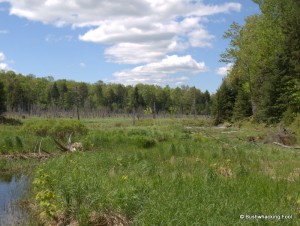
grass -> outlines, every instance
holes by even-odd
[[[234,128],[222,129],[211,127],[211,121],[186,119],[147,119],[138,121],[136,126],[132,126],[131,119],[121,118],[82,121],[89,131],[86,135],[75,137],[84,143],[85,152],[81,152],[63,155],[41,164],[36,173],[32,193],[39,217],[43,222],[64,221],[65,225],[76,222],[80,225],[96,225],[105,217],[107,221],[110,216],[121,216],[132,225],[300,225],[300,179],[300,152],[281,148],[270,144],[254,143],[243,141],[247,136],[265,136],[268,130],[258,126],[256,130],[249,126],[241,127],[240,132],[224,133],[236,130]],[[292,219],[259,219],[240,219],[240,215],[292,215]]]
[[[62,141],[61,142],[66,144],[69,137],[71,134],[73,139],[78,139],[84,135],[87,134],[88,130],[86,126],[80,122],[75,120],[59,119],[50,119],[44,120],[35,118],[29,119],[31,120],[26,119],[22,125],[14,125],[0,124],[0,154],[8,154],[21,153],[25,154],[27,153],[38,152],[39,149],[44,150],[48,152],[53,152],[58,150],[52,138]]]
[[[213,127],[211,119],[141,119],[133,127],[131,118],[107,118],[98,120],[86,119],[80,124],[75,123],[69,124],[65,119],[56,119],[54,123],[39,119],[25,119],[23,125],[0,125],[0,153],[7,154],[32,152],[43,137],[42,149],[53,152],[57,150],[52,138],[64,135],[63,140],[74,132],[72,140],[83,142],[84,152],[65,154],[42,163],[36,170],[36,160],[4,160],[0,158],[0,170],[4,172],[33,171],[32,200],[33,208],[41,222],[52,225],[57,223],[87,225],[98,225],[102,221],[112,221],[116,219],[135,225],[299,225],[300,221],[300,151],[283,148],[270,144],[248,142],[248,137],[260,137],[262,141],[270,131],[279,131],[276,127],[271,128],[260,125],[245,123],[241,125],[241,129]],[[259,219],[240,219],[240,215],[292,215],[292,219]],[[295,123],[290,129],[297,133],[299,145],[299,129]],[[68,131],[68,134],[61,134],[61,131]],[[52,127],[47,129],[47,125]]]

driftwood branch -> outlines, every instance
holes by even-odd
[[[53,139],[59,150],[63,152],[67,152],[70,151],[69,148],[66,147],[59,142],[55,139],[53,137]]]
[[[300,149],[300,146],[290,146],[282,144],[277,142],[273,142],[273,144],[286,148],[291,149]]]
[[[79,142],[71,143],[70,137],[69,136],[69,141],[67,145],[66,146],[61,143],[55,139],[53,138],[54,141],[57,146],[58,149],[63,152],[71,152],[78,151],[83,149],[82,143]]]

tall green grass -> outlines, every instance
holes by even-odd
[[[112,213],[123,215],[132,225],[299,225],[300,191],[299,167],[300,163],[300,152],[284,149],[272,145],[264,144],[255,144],[237,139],[231,134],[221,133],[225,130],[207,127],[209,123],[175,119],[141,120],[133,127],[129,119],[106,119],[97,121],[88,120],[84,122],[91,132],[81,137],[86,152],[67,154],[51,160],[41,165],[35,176],[32,195],[41,219],[50,222],[56,219],[65,219],[65,224],[76,222],[80,225],[95,225],[92,216],[96,213],[100,216],[107,216]],[[240,219],[240,215],[293,215],[292,219],[286,220]],[[241,129],[240,133],[244,136],[260,134],[261,130]]]
[[[0,154],[28,153],[36,152],[40,149],[49,152],[57,151],[57,148],[52,138],[62,141],[60,142],[66,144],[70,135],[73,142],[81,138],[88,133],[88,128],[82,123],[76,120],[59,119],[53,120],[55,119],[43,120],[34,118],[26,121],[23,125],[0,125]]]

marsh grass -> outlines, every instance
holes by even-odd
[[[27,169],[31,172],[35,172],[32,190],[32,201],[43,222],[53,223],[54,219],[61,221],[66,225],[76,222],[80,225],[94,225],[107,218],[119,218],[133,225],[299,225],[300,209],[300,155],[299,151],[285,149],[269,144],[264,144],[262,140],[271,131],[278,131],[278,128],[244,122],[237,127],[227,128],[213,127],[211,119],[179,119],[173,118],[141,119],[133,127],[131,118],[106,118],[97,120],[86,119],[77,128],[83,128],[82,133],[75,133],[72,140],[83,142],[84,152],[65,154],[39,165],[39,170],[35,170],[36,161],[20,161],[0,159],[0,171],[6,171]],[[57,130],[45,131],[42,135],[35,133],[35,128],[43,128],[45,120],[37,119],[25,119],[22,125],[0,125],[0,150],[1,154],[23,153],[36,151],[42,139],[42,149],[52,152],[58,151],[51,137],[62,128],[63,123],[57,123]],[[241,220],[240,215],[293,215],[292,220]],[[293,123],[289,129],[295,132],[299,139],[298,123]],[[262,137],[260,142],[248,142],[248,137]],[[73,128],[64,120],[66,128]]]
[[[72,134],[72,141],[81,140],[88,132],[88,128],[82,123],[75,120],[65,119],[52,119],[44,120],[37,118],[23,120],[22,124],[18,125],[0,124],[0,154],[28,153],[37,152],[43,150],[50,152],[54,152],[58,150],[52,138],[59,140],[63,143],[67,144],[68,139]]]
[[[34,201],[40,213],[45,213],[44,218],[49,220],[63,216],[82,225],[95,225],[95,212],[102,219],[110,213],[118,214],[134,225],[299,225],[300,191],[299,169],[300,161],[300,153],[292,150],[287,150],[268,144],[257,144],[236,139],[230,134],[221,132],[235,130],[235,128],[222,130],[208,126],[210,122],[194,122],[190,119],[152,119],[140,120],[136,126],[132,126],[131,119],[118,119],[88,120],[83,123],[91,130],[87,135],[80,137],[83,141],[86,152],[67,154],[50,160],[45,164],[41,165],[35,176],[36,181],[41,181],[47,177],[47,181],[33,187],[33,197],[44,191],[49,191],[54,196],[49,198],[44,197],[46,204],[51,207],[51,214],[47,214],[47,207],[38,200]],[[240,215],[293,215],[291,220],[241,220]],[[264,130],[258,130],[242,127],[235,136],[250,136],[264,135]]]

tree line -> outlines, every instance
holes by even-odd
[[[121,84],[106,84],[101,81],[92,84],[62,79],[60,80],[54,80],[52,76],[42,78],[31,75],[26,76],[10,71],[0,71],[0,114],[5,111],[26,114],[39,115],[48,114],[56,116],[65,116],[69,113],[73,112],[74,116],[85,113],[90,116],[105,116],[112,113],[117,114],[152,114],[154,118],[158,114],[185,115],[210,115],[211,100],[209,91],[202,92],[194,87],[184,86],[173,88],[154,85],[149,85],[139,84],[135,86],[125,86]]]
[[[58,117],[60,113],[76,112],[79,117],[79,111],[98,115],[131,113],[136,114],[144,113],[150,114],[154,117],[158,114],[183,115],[214,115],[217,124],[226,121],[236,121],[251,117],[258,122],[276,123],[283,120],[287,124],[292,122],[295,117],[300,113],[300,0],[252,0],[260,7],[260,13],[247,17],[243,26],[233,22],[223,37],[230,40],[230,45],[222,55],[220,61],[231,64],[232,68],[221,84],[216,93],[211,95],[208,91],[202,92],[194,87],[184,86],[174,88],[151,85],[139,84],[135,86],[125,86],[121,84],[106,84],[101,81],[91,84],[82,82],[68,81],[63,79],[55,81],[52,77],[39,78],[32,75],[25,76],[11,71],[0,71],[0,115],[4,112],[18,112],[39,115],[45,113],[51,113]]]
[[[224,79],[216,94],[212,97],[213,101],[212,112],[215,116],[218,122],[226,120],[240,120],[252,116],[254,120],[271,123],[275,123],[282,120],[289,124],[300,111],[300,0],[253,0],[260,8],[260,14],[249,16],[246,20],[243,26],[233,23],[223,37],[230,40],[230,45],[221,56],[221,61],[233,65],[232,69]]]

